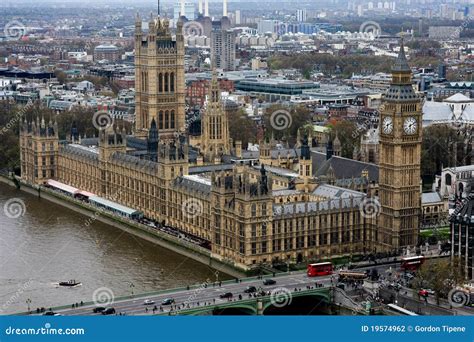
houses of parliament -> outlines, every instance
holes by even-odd
[[[21,176],[26,183],[41,185],[52,180],[80,189],[143,213],[145,217],[165,224],[208,241],[213,255],[245,270],[263,263],[317,261],[337,257],[396,251],[417,244],[420,206],[420,189],[421,115],[420,100],[411,87],[411,73],[402,47],[393,69],[393,82],[387,93],[381,116],[380,158],[377,191],[368,186],[366,191],[326,183],[323,177],[316,177],[316,170],[323,161],[311,149],[307,137],[302,137],[296,152],[294,169],[287,169],[273,165],[271,161],[273,153],[270,144],[262,144],[259,154],[250,163],[240,142],[232,142],[229,136],[229,123],[222,105],[217,78],[213,75],[207,101],[202,111],[202,133],[199,146],[189,146],[185,132],[184,71],[184,43],[180,23],[175,38],[171,34],[168,20],[159,17],[150,19],[147,33],[142,32],[141,18],[137,17],[135,32],[136,84],[136,117],[134,134],[129,135],[122,129],[113,125],[99,131],[99,137],[80,139],[78,132],[72,130],[69,141],[59,141],[57,124],[40,119],[23,122],[20,128]],[[199,210],[189,213],[185,207],[186,202],[196,204]],[[375,205],[375,215],[366,212],[366,205]],[[197,151],[197,157],[190,159],[191,150]],[[367,172],[363,171],[360,177],[367,177]]]

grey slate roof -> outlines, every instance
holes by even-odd
[[[297,190],[289,189],[280,189],[276,190],[273,190],[272,192],[272,196],[280,196],[297,195],[302,194],[302,192]]]
[[[313,191],[313,195],[337,199],[335,198],[342,198],[359,197],[363,197],[367,196],[364,193],[352,190],[346,189],[331,185],[327,184],[323,184],[319,186]]]
[[[80,148],[75,146],[67,145],[63,145],[61,151],[66,154],[71,154],[85,158],[87,158],[93,161],[98,162],[99,157],[98,153],[88,150],[85,148]]]
[[[127,143],[127,147],[133,148],[139,150],[147,150],[147,143],[146,139],[142,139],[132,136],[127,136],[126,143]]]
[[[190,167],[188,172],[190,175],[210,172],[217,171],[223,171],[232,170],[234,165],[232,164],[218,164],[214,165],[210,165],[198,166]]]
[[[336,179],[343,179],[360,178],[362,171],[367,170],[369,174],[369,181],[378,183],[379,173],[379,169],[378,165],[354,160],[342,157],[333,156],[328,160],[326,160],[326,154],[312,150],[312,156],[313,176],[322,176],[327,174],[331,168],[334,172]]]
[[[206,184],[202,182],[198,182],[191,179],[188,179],[183,177],[179,177],[174,180],[174,186],[177,187],[184,187],[190,190],[194,190],[195,191],[200,192],[205,195],[209,195],[211,191],[211,185]]]
[[[126,164],[131,167],[142,169],[145,171],[154,172],[158,172],[159,168],[158,169],[158,164],[152,161],[138,158],[138,157],[123,153],[119,152],[115,152],[112,156],[112,160],[120,164]]]
[[[298,173],[292,170],[278,167],[265,165],[265,169],[269,172],[276,175],[289,178],[296,178],[298,177]],[[256,169],[260,170],[261,166],[262,165],[253,165],[253,168]]]
[[[242,151],[242,159],[258,159],[259,157],[259,151],[252,151],[244,150],[246,151]]]
[[[81,140],[81,145],[86,146],[98,146],[99,140],[99,138],[84,138],[82,139]]]
[[[442,202],[442,200],[437,192],[431,192],[427,193],[422,193],[422,204],[428,204],[433,203]]]

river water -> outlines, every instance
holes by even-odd
[[[67,209],[0,183],[0,315],[27,310],[29,302],[32,309],[62,305],[83,301],[92,301],[94,293],[106,293],[116,297],[183,286],[216,279],[215,270],[197,262],[115,228],[97,221],[86,225],[86,217]],[[58,287],[56,283],[72,279],[82,282],[81,286],[70,288]],[[230,279],[227,275],[219,273],[219,280]]]

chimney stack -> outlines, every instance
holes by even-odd
[[[227,17],[227,0],[223,0],[223,17]]]
[[[180,16],[185,16],[185,0],[181,0],[181,3]]]
[[[204,0],[198,0],[198,12],[201,16],[203,13],[203,3],[202,1]]]
[[[205,2],[205,12],[204,16],[207,17],[209,17],[209,0],[204,0]]]

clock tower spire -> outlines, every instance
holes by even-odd
[[[418,241],[419,227],[419,217],[421,208],[420,193],[420,172],[422,133],[421,121],[422,117],[421,106],[421,98],[413,91],[411,70],[408,64],[402,39],[399,54],[392,68],[392,82],[383,99],[380,121],[382,125],[380,132],[379,192],[381,211],[378,223],[378,241],[383,250],[397,250],[409,246],[416,246]]]

